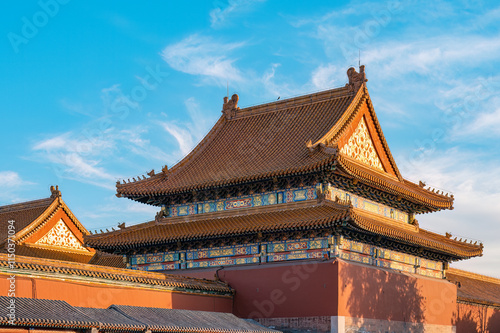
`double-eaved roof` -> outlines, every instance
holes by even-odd
[[[338,188],[406,212],[410,217],[405,225],[379,215],[373,216],[364,211],[327,200],[321,203],[287,204],[275,204],[271,207],[260,207],[235,211],[197,214],[192,216],[160,218],[161,214],[154,221],[112,232],[85,236],[86,245],[108,252],[130,254],[135,250],[160,249],[167,244],[298,230],[320,230],[339,226],[355,229],[362,233],[376,235],[403,245],[409,245],[415,249],[436,252],[451,260],[468,258],[482,254],[482,245],[463,242],[420,229],[413,219],[414,214],[453,208],[453,196],[426,188],[422,182],[416,184],[403,178],[391,153],[374,110],[366,85],[363,65],[359,74],[353,68],[348,71],[349,83],[344,87],[261,105],[240,109],[237,105],[239,97],[225,98],[222,116],[203,140],[182,160],[170,169],[165,168],[159,173],[149,172],[149,177],[117,184],[117,195],[153,205],[185,204],[238,196],[290,187],[293,182],[299,187],[327,183]]]
[[[369,234],[377,235],[396,242],[416,247],[423,247],[456,259],[464,259],[482,254],[482,245],[473,244],[459,241],[421,229],[416,225],[397,222],[390,218],[380,216],[361,209],[355,208],[346,203],[324,200],[320,202],[312,200],[295,203],[287,203],[268,206],[175,217],[169,217],[115,231],[109,233],[97,234],[86,237],[86,243],[90,246],[106,251],[126,253],[131,250],[152,247],[161,247],[165,245],[180,242],[190,242],[203,239],[217,239],[223,238],[228,240],[232,237],[260,234],[265,235],[277,232],[300,231],[309,230],[313,231],[330,230],[337,228],[347,228]]]
[[[127,182],[117,183],[117,195],[145,203],[160,205],[170,202],[168,198],[181,193],[195,193],[211,189],[267,180],[276,180],[294,175],[316,173],[324,171],[359,181],[367,186],[390,194],[399,199],[404,199],[417,205],[416,213],[452,208],[453,197],[429,190],[402,177],[393,158],[378,121],[365,84],[361,83],[355,91],[353,85],[266,104],[239,109],[235,100],[230,115],[226,110],[205,138],[183,159],[169,170],[165,168],[159,173],[150,172],[148,177]],[[361,122],[365,125],[373,144],[370,152],[379,164],[377,169],[359,161],[355,155],[364,153],[342,149]]]
[[[89,329],[93,328],[103,331],[142,332],[149,331],[157,332],[196,333],[274,333],[279,332],[237,317],[228,313],[143,307],[112,305],[106,309],[78,307],[74,307],[64,301],[0,296],[0,326],[15,328],[58,329]],[[15,311],[9,310],[12,303]],[[15,317],[10,317],[11,313],[15,313]]]

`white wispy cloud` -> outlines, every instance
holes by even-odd
[[[275,78],[277,70],[281,65],[278,63],[273,63],[270,67],[262,76],[261,81],[264,88],[266,92],[270,93],[275,96],[281,96],[290,95],[290,89],[289,84],[285,82],[281,82],[277,83]]]
[[[226,6],[217,7],[209,12],[211,25],[214,29],[223,25],[232,17],[248,12],[252,10],[256,4],[261,3],[267,0],[229,0]]]
[[[157,145],[151,142],[148,124],[124,126],[124,121],[131,116],[133,111],[141,108],[140,103],[124,93],[118,84],[101,89],[102,115],[95,117],[79,128],[63,133],[46,135],[32,144],[31,149],[32,154],[29,159],[49,165],[60,180],[69,179],[115,191],[115,181],[120,178],[125,166],[133,166],[135,171],[137,162],[141,158],[148,161],[165,163],[176,160],[176,154],[167,154]],[[141,77],[135,76],[139,83],[149,90],[156,89]],[[156,123],[149,127],[157,127]]]
[[[472,58],[476,62],[482,62],[496,59],[495,55],[500,52],[500,36],[487,37],[479,36],[460,36],[447,35],[427,39],[401,42],[384,42],[375,44],[373,47],[363,53],[363,61],[370,65],[370,68],[376,68],[380,73],[379,78],[392,79],[399,76],[411,73],[416,73],[426,75],[442,75],[444,71],[448,71],[451,66],[455,67],[464,64],[469,64]]]
[[[464,128],[466,129],[459,134],[466,136],[477,134],[481,134],[487,137],[496,136],[500,135],[500,108],[498,108],[492,112],[486,112],[481,114],[468,125]]]
[[[485,161],[484,157],[477,153],[457,148],[445,150],[436,150],[419,161],[412,161],[402,160],[399,165],[405,177],[416,180],[420,179],[426,181],[428,185],[453,192],[455,200],[454,210],[415,216],[420,221],[420,226],[441,233],[450,232],[455,236],[475,240],[481,240],[485,247],[485,256],[481,258],[476,258],[469,260],[465,263],[460,263],[455,266],[470,269],[472,264],[477,271],[486,274],[499,274],[493,269],[500,264],[498,257],[491,254],[498,250],[497,237],[500,232],[500,225],[499,220],[500,212],[498,187],[500,186],[500,178],[491,176],[500,174],[500,167],[493,161]],[[488,170],[482,173],[481,170]]]
[[[7,170],[3,171],[0,171],[0,189],[1,187],[0,196],[0,201],[8,204],[20,201],[19,193],[27,187],[35,183],[25,180],[20,176],[18,172]]]
[[[164,122],[162,125],[165,130],[176,140],[179,146],[180,151],[182,155],[187,155],[193,147],[193,134],[191,130],[187,128],[179,126],[173,123]]]
[[[103,202],[92,210],[86,211],[81,214],[88,224],[88,229],[93,231],[107,228],[111,229],[112,227],[116,228],[119,223],[126,222],[127,226],[150,221],[154,218],[155,215],[161,208],[144,204],[134,201],[117,198],[115,195],[104,198]],[[125,212],[128,220],[124,221],[116,216],[122,216]]]
[[[214,40],[210,37],[203,36],[195,34],[190,36],[179,42],[168,46],[161,53],[162,58],[166,61],[169,66],[178,71],[193,75],[197,75],[216,83],[225,86],[227,81],[235,82],[239,82],[243,81],[243,76],[240,70],[234,65],[236,58],[230,58],[229,54],[245,45],[245,42],[231,43],[222,43]]]
[[[113,190],[117,179],[122,177],[117,170],[122,170],[122,163],[127,163],[141,157],[148,161],[162,164],[174,161],[178,158],[177,154],[167,154],[157,145],[153,144],[145,137],[149,131],[143,126],[136,126],[120,130],[113,128],[101,132],[95,133],[91,137],[85,136],[86,130],[68,132],[47,138],[33,144],[32,149],[34,155],[32,159],[51,165],[56,175],[62,179],[70,179]]]
[[[2,189],[11,188],[15,188],[19,186],[28,185],[34,184],[32,183],[22,179],[18,173],[13,171],[0,171],[0,186]]]
[[[119,114],[123,117],[128,115],[128,111],[121,111],[127,109],[136,109],[140,110],[140,104],[136,101],[134,101],[131,97],[124,94],[119,84],[115,84],[111,86],[101,89],[101,98],[105,111],[109,114]],[[140,80],[138,76],[137,78]]]
[[[175,121],[163,121],[159,122],[160,126],[170,135],[175,139],[179,148],[179,152],[177,153],[178,159],[189,153],[194,147],[206,134],[213,124],[215,120],[209,113],[204,111],[194,97],[190,97],[184,102],[189,120],[181,122]]]
[[[339,83],[343,83],[343,79],[345,75],[344,71],[339,69],[338,67],[332,64],[328,64],[326,65],[321,65],[315,69],[312,73],[311,81],[313,86],[318,90],[332,88],[339,85]]]
[[[68,132],[63,134],[47,138],[36,143],[32,146],[32,150],[40,161],[51,164],[57,176],[62,179],[73,179],[92,184],[109,189],[113,188],[113,181],[116,178],[108,172],[100,164],[100,156],[104,150],[113,149],[114,143],[105,137],[88,139],[72,132]]]

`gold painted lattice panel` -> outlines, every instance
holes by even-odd
[[[56,223],[54,227],[47,232],[43,237],[38,240],[35,244],[40,245],[68,248],[76,250],[87,250],[68,227],[62,220]]]
[[[374,145],[368,130],[364,116],[360,121],[357,127],[354,132],[351,136],[346,144],[342,147],[340,151],[344,154],[357,160],[361,162],[377,169],[384,171],[382,164],[375,149]]]

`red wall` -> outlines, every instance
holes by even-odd
[[[248,267],[233,267],[220,270],[218,274],[221,280],[228,282],[231,287],[236,290],[233,312],[237,316],[247,318],[306,317],[310,316],[335,315],[337,311],[337,265],[330,261],[326,262],[291,263],[276,265],[267,265]]]
[[[299,262],[244,266],[233,266],[218,270],[218,275],[221,280],[227,282],[235,291],[233,313],[239,317],[248,318],[304,317],[311,316],[329,316],[337,314],[337,264],[330,261],[319,262]],[[217,269],[205,269],[203,270],[187,270],[177,271],[174,273],[200,278],[214,279]]]
[[[456,286],[448,281],[374,268],[369,266],[339,261],[339,311],[339,316],[389,320],[396,321],[414,322],[452,326],[453,314],[456,310]]]
[[[16,276],[16,297],[23,297],[45,299],[63,300],[74,306],[101,308],[106,308],[113,304],[182,309],[187,309],[222,312],[232,312],[232,297],[221,297],[213,295],[200,295],[134,287],[125,287],[108,284],[102,284],[79,282],[68,280],[60,280],[44,278],[33,278]],[[9,282],[6,275],[0,275],[0,295],[8,296]]]
[[[330,260],[331,261],[277,263],[252,266],[226,267],[218,271],[218,276],[236,290],[233,313],[241,317],[271,318],[337,316],[412,322],[451,326],[453,314],[456,310],[456,286],[444,280],[380,269],[366,265]],[[182,270],[175,273],[202,278],[215,278],[216,269],[207,269],[203,270]]]
[[[493,333],[500,332],[500,310],[485,306],[462,304],[458,303],[457,310],[454,316],[454,323],[457,333],[484,332]]]

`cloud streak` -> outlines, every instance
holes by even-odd
[[[8,203],[8,204],[20,201],[20,199],[17,194],[18,192],[27,187],[35,184],[25,180],[15,171],[5,170],[7,171],[0,171],[0,189],[1,187],[0,196],[0,201]]]
[[[207,113],[203,111],[196,99],[191,97],[184,102],[189,120],[183,122],[171,121],[165,121],[159,122],[160,126],[171,136],[175,139],[179,149],[179,153],[174,153],[179,159],[188,154],[194,147],[204,136],[212,126],[215,120]]]
[[[230,18],[241,14],[253,10],[255,5],[259,3],[265,2],[267,0],[229,0],[227,6],[223,7],[218,7],[210,11],[209,13],[211,25],[212,28],[217,28],[225,25]]]
[[[500,179],[490,176],[500,174],[500,167],[493,161],[486,161],[481,154],[458,148],[452,148],[447,150],[440,150],[420,161],[409,164],[405,161],[399,165],[404,172],[404,176],[416,180],[425,180],[428,185],[453,192],[455,199],[454,210],[419,216],[416,216],[422,228],[429,229],[443,234],[449,232],[456,236],[474,240],[481,240],[485,245],[485,253],[493,253],[497,242],[497,236],[500,232],[500,226],[497,222],[500,215],[500,207],[497,203],[500,199],[498,188],[500,184]],[[485,274],[496,274],[492,268],[498,267],[499,260],[494,255],[472,259],[464,263],[455,264],[459,267],[468,269],[469,263],[473,263],[476,269]],[[481,173],[480,170],[489,170]]]
[[[234,64],[237,60],[228,56],[234,51],[244,46],[246,42],[232,43],[223,43],[215,41],[210,37],[202,36],[196,34],[190,36],[179,42],[168,46],[162,51],[161,55],[165,62],[175,70],[207,79],[220,85],[225,85],[227,80],[234,82],[239,82],[243,81],[243,76],[239,69]]]

